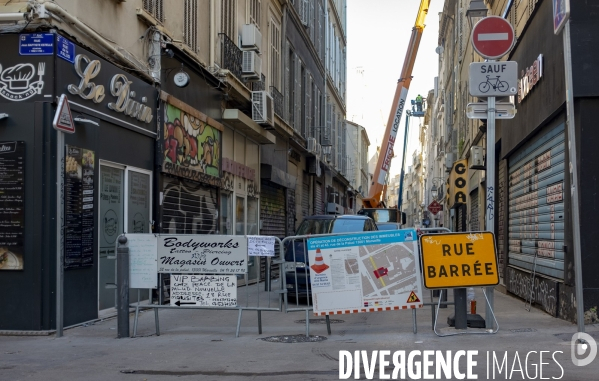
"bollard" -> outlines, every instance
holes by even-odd
[[[121,235],[118,239],[117,256],[117,321],[117,330],[118,338],[130,337],[129,328],[129,249],[127,245],[127,239],[125,235]]]
[[[455,329],[463,329],[461,330],[467,329],[466,293],[466,288],[454,288],[454,293]]]
[[[271,258],[267,256],[266,260],[265,271],[265,291],[269,292],[270,290],[271,292]]]

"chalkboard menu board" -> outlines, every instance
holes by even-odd
[[[5,141],[0,143],[0,270],[23,270],[24,231],[24,178],[25,156],[25,143],[21,141]]]
[[[94,172],[95,156],[93,151],[72,146],[67,146],[65,160],[65,181],[64,185],[65,193],[65,261],[64,265],[65,269],[91,266],[93,262],[94,214]]]

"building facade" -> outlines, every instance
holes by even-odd
[[[516,42],[511,52],[501,59],[518,62],[518,94],[510,100],[515,104],[517,113],[514,119],[496,121],[496,158],[486,158],[484,165],[495,165],[495,199],[487,203],[485,170],[477,169],[480,160],[473,155],[479,146],[486,150],[486,124],[484,120],[469,120],[465,114],[465,105],[479,100],[468,95],[468,64],[483,60],[473,50],[470,42],[471,24],[466,14],[471,1],[447,0],[440,18],[439,41],[439,72],[433,113],[439,122],[430,137],[438,147],[439,166],[430,174],[435,177],[461,163],[466,163],[466,194],[461,203],[448,197],[444,199],[446,226],[458,231],[464,227],[470,231],[483,230],[486,215],[494,212],[500,275],[500,289],[528,300],[553,316],[573,321],[576,315],[575,304],[576,297],[583,297],[586,322],[594,321],[592,310],[598,303],[597,278],[593,274],[599,263],[592,257],[584,255],[596,245],[591,231],[593,208],[585,207],[594,201],[592,178],[596,170],[592,164],[594,153],[590,143],[594,138],[594,130],[590,126],[590,111],[594,106],[596,76],[590,76],[588,70],[599,58],[589,47],[596,43],[596,16],[585,2],[571,2],[571,36],[576,138],[571,142],[577,146],[579,179],[580,215],[583,296],[575,296],[574,288],[573,226],[570,193],[566,189],[572,189],[568,148],[563,35],[554,35],[552,19],[552,1],[485,1],[489,15],[497,15],[510,21],[515,31]]]
[[[11,236],[1,235],[0,247],[9,254],[2,259],[0,286],[29,300],[27,307],[17,306],[17,299],[1,298],[0,329],[51,330],[57,326],[57,309],[62,311],[63,325],[76,324],[113,313],[115,304],[114,242],[122,232],[188,234],[259,234],[283,237],[293,234],[305,215],[327,213],[330,200],[336,212],[346,213],[355,208],[356,187],[350,184],[347,162],[345,116],[345,1],[216,0],[211,2],[150,0],[81,2],[65,1],[14,1],[0,6],[0,14],[11,14],[0,23],[3,73],[0,93],[0,143],[23,165],[15,179],[19,211],[11,226]],[[62,140],[52,125],[62,93],[68,97],[76,131]],[[264,263],[250,263],[250,282],[264,275]],[[63,149],[67,159],[63,168],[56,168],[57,156]],[[64,177],[66,193],[59,194],[53,183]],[[56,226],[62,210],[66,227]],[[358,132],[361,150],[367,136]]]

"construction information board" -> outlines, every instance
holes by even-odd
[[[308,251],[310,267],[311,288],[314,313],[320,315],[382,311],[422,307],[421,271],[419,266],[416,231],[412,228],[403,230],[385,231],[308,239]]]
[[[420,244],[423,264],[424,282],[425,287],[430,289],[445,288],[457,288],[481,286],[493,286],[499,283],[495,242],[493,232],[468,232],[466,233],[453,233],[424,235],[420,237]]]
[[[171,275],[170,300],[171,306],[188,307],[237,307],[237,277],[233,275],[178,275]]]
[[[242,274],[247,273],[247,240],[245,236],[222,235],[160,235],[158,239],[157,253],[158,257],[158,273],[195,273],[218,274]]]

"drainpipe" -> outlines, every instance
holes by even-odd
[[[41,5],[47,10],[57,15],[92,39],[109,52],[121,61],[126,63],[135,68],[143,78],[152,83],[156,81],[154,77],[147,73],[149,68],[141,67],[134,62],[133,62],[116,49],[114,45],[107,40],[57,4],[46,0],[37,0],[37,4]],[[35,8],[35,3],[30,3],[30,8]]]
[[[210,0],[210,25],[209,40],[210,38],[209,47],[209,68],[213,68],[215,64],[215,34],[216,30],[215,15],[215,0]]]

